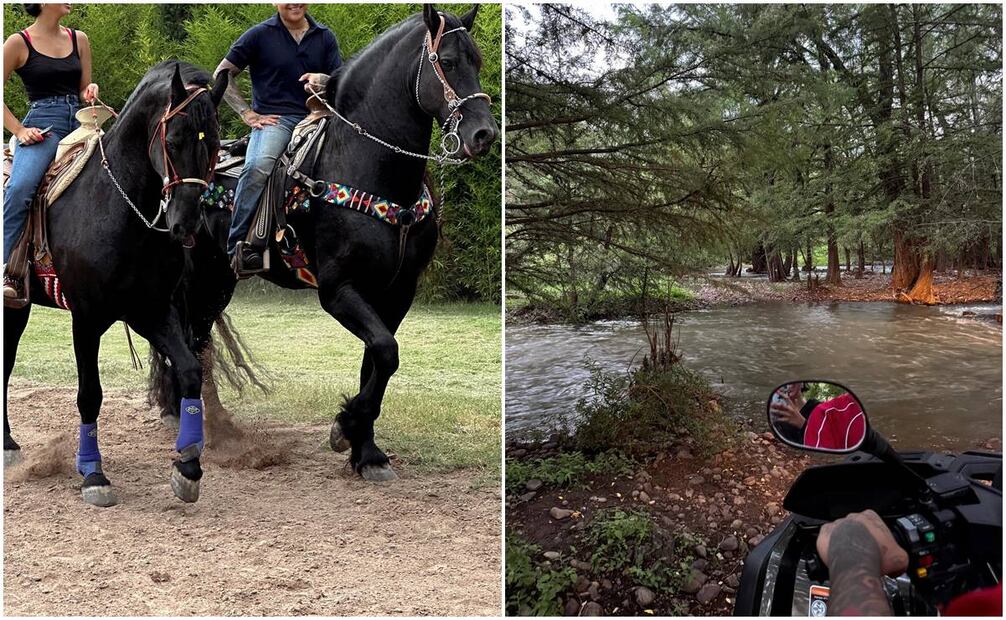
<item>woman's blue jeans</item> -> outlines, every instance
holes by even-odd
[[[3,262],[7,263],[15,245],[25,228],[31,202],[41,180],[54,159],[59,141],[79,126],[74,116],[79,106],[77,96],[67,95],[36,100],[30,104],[29,112],[22,121],[23,126],[41,129],[51,126],[51,130],[45,134],[43,141],[27,146],[15,145],[11,175],[3,193]]]

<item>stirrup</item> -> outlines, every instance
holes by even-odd
[[[269,271],[270,267],[270,254],[268,247],[262,253],[262,257],[263,265],[261,269],[250,270],[245,268],[242,261],[244,247],[248,244],[244,241],[240,241],[236,243],[235,253],[231,265],[235,275],[239,280],[250,278],[260,273]]]
[[[25,293],[23,285],[19,286],[15,279],[4,274],[3,293],[4,308],[22,309],[28,305],[29,301],[28,297]]]

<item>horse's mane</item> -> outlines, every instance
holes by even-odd
[[[422,12],[411,15],[382,33],[353,56],[345,61],[331,77],[326,93],[326,97],[330,104],[334,104],[338,91],[338,86],[351,77],[354,72],[375,54],[379,57],[384,57],[390,48],[400,43],[403,38],[420,24],[425,32],[426,27]],[[462,26],[460,19],[451,13],[444,12],[445,24],[445,30],[450,30]],[[480,66],[482,62],[481,52],[470,36],[462,39],[469,42],[470,52]],[[418,47],[415,54],[418,59]],[[368,75],[368,81],[372,78]]]
[[[205,86],[209,84],[211,77],[209,73],[198,67],[189,63],[175,59],[168,59],[157,64],[146,73],[131,94],[123,106],[122,110],[124,114],[139,96],[149,90],[158,92],[167,90],[170,86],[176,65],[180,68],[183,82],[188,85]]]

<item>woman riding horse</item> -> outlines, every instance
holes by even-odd
[[[196,501],[202,473],[199,462],[203,441],[200,365],[191,351],[182,322],[170,300],[180,281],[186,261],[183,247],[192,247],[202,212],[200,199],[214,166],[219,143],[217,109],[228,81],[223,74],[209,92],[209,74],[179,61],[164,61],[150,70],[133,92],[114,125],[100,141],[97,153],[85,165],[77,179],[48,207],[48,246],[66,305],[72,313],[73,344],[78,374],[77,404],[81,420],[77,470],[83,477],[82,496],[86,502],[104,507],[116,503],[115,495],[103,471],[98,442],[97,420],[102,400],[97,353],[101,337],[114,322],[123,320],[171,362],[172,373],[180,386],[182,419],[176,444],[180,456],[174,461],[170,481],[175,494],[184,501]],[[22,309],[4,308],[5,385],[5,462],[16,460],[21,449],[10,434],[6,395],[19,341],[29,319],[30,305]],[[33,279],[31,302],[54,306],[43,286]]]
[[[55,157],[59,141],[73,131],[78,124],[74,116],[78,108],[79,98],[91,103],[98,97],[99,87],[91,81],[91,52],[89,40],[84,32],[60,26],[60,21],[70,13],[70,4],[24,4],[25,11],[36,19],[31,26],[10,36],[4,43],[4,82],[15,71],[21,78],[29,99],[29,112],[20,122],[4,102],[4,127],[16,137],[11,175],[4,189],[4,232],[3,249],[5,306],[23,297],[23,283],[6,272],[6,266],[17,241],[25,229],[31,201],[40,182]]]

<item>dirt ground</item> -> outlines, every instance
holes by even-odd
[[[705,305],[728,305],[766,301],[818,302],[845,301],[867,302],[882,301],[896,301],[896,291],[891,288],[891,275],[867,271],[858,279],[851,274],[843,273],[841,286],[827,286],[822,279],[813,290],[809,290],[805,273],[801,282],[769,283],[767,279],[741,278],[720,278],[701,284],[696,297]],[[992,275],[977,274],[962,278],[948,274],[937,274],[934,279],[934,293],[938,304],[982,303],[998,301],[998,278]]]
[[[77,423],[75,390],[23,385],[11,388],[9,403],[14,435],[22,447],[26,461],[4,472],[4,615],[498,615],[500,608],[500,500],[498,487],[478,488],[474,472],[423,476],[398,466],[399,481],[381,484],[363,482],[344,467],[346,457],[327,448],[328,425],[260,423],[229,451],[208,449],[203,458],[204,475],[199,503],[185,504],[174,497],[167,482],[175,437],[140,397],[106,392],[100,423],[104,469],[118,492],[119,505],[102,509],[83,504],[79,491],[80,477],[73,470]]]
[[[745,432],[735,447],[708,458],[694,456],[687,447],[671,448],[629,475],[593,475],[584,489],[543,488],[537,492],[507,499],[507,526],[547,551],[557,551],[577,571],[578,582],[574,592],[566,592],[562,600],[567,615],[587,615],[584,610],[590,609],[590,615],[731,615],[744,558],[786,515],[781,502],[796,475],[811,462],[805,455],[781,446],[771,435]],[[666,533],[668,539],[685,532],[699,536],[705,543],[690,550],[695,559],[681,592],[658,592],[651,605],[645,607],[636,602],[636,583],[626,574],[595,573],[590,566],[591,548],[580,538],[599,510],[617,507],[646,511],[657,529]],[[551,512],[555,507],[574,510],[570,518],[556,520]],[[522,458],[540,458],[544,452],[530,452]]]

